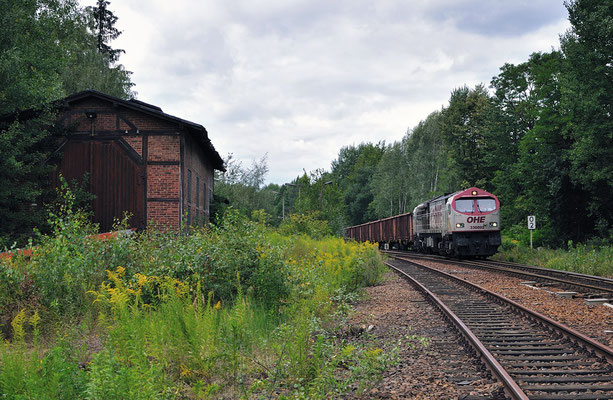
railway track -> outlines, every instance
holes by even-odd
[[[470,268],[475,268],[503,273],[546,284],[556,285],[570,290],[574,290],[588,298],[596,298],[613,299],[613,279],[566,271],[562,271],[539,267],[513,263],[487,260],[452,260],[441,256],[431,255],[425,255],[416,253],[395,251],[384,252],[395,257],[401,257],[410,260],[426,260],[443,263],[459,265]]]
[[[551,400],[586,400],[613,399],[613,349],[599,343],[542,315],[533,312],[520,305],[456,277],[427,267],[411,261],[397,259],[387,264],[425,294],[445,315],[454,324],[491,372],[503,385],[506,396],[516,399]]]

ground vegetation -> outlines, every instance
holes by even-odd
[[[385,267],[375,245],[352,243],[326,233],[328,226],[317,219],[287,219],[279,231],[229,208],[215,226],[190,230],[189,234],[153,230],[100,240],[84,212],[74,209],[75,195],[64,189],[61,205],[49,218],[53,228],[28,255],[18,253],[0,260],[0,398],[99,399],[118,398],[330,398],[358,388],[362,393],[372,386],[392,359],[373,342],[363,345],[346,343],[343,325],[362,288],[379,282]]]

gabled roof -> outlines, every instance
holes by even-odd
[[[202,125],[164,113],[160,107],[134,99],[126,100],[100,92],[90,89],[73,94],[57,102],[69,108],[70,104],[89,97],[93,97],[108,101],[114,104],[146,114],[174,123],[192,133],[201,146],[207,156],[209,156],[214,168],[221,171],[225,171],[224,163],[221,157],[214,147],[208,136],[208,133]]]

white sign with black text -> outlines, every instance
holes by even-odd
[[[528,229],[532,230],[536,229],[535,216],[528,216]]]

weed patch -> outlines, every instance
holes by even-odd
[[[229,210],[219,226],[193,230],[185,235],[154,230],[115,237],[102,241],[86,237],[96,231],[79,212],[72,212],[70,196],[66,207],[53,215],[55,234],[41,238],[41,244],[32,255],[0,259],[0,284],[8,290],[0,293],[0,311],[4,340],[0,345],[0,396],[11,398],[82,398],[97,399],[120,398],[241,398],[281,396],[288,398],[325,398],[329,392],[340,394],[350,386],[375,381],[387,359],[385,353],[375,348],[347,345],[334,334],[364,286],[377,283],[385,269],[374,245],[347,243],[339,238],[283,234]]]

